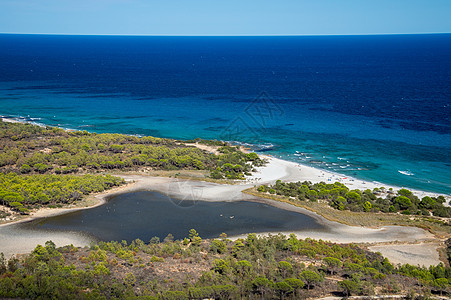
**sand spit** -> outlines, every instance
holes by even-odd
[[[364,190],[385,187],[388,191],[389,187],[396,191],[403,188],[372,181],[366,181],[348,176],[300,164],[293,162],[287,161],[270,156],[259,155],[268,161],[268,163],[265,167],[257,168],[257,171],[253,175],[246,178],[249,183],[260,184],[266,184],[274,182],[278,179],[291,182],[302,181],[310,181],[313,183],[322,182],[330,183],[339,182],[345,184],[348,188]],[[428,192],[406,188],[413,192],[417,197],[421,198],[425,196],[432,196],[436,197],[441,195],[445,197],[448,203],[451,199],[451,196],[437,193]]]

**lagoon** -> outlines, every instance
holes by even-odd
[[[90,236],[95,240],[111,241],[116,240],[125,240],[129,242],[138,238],[146,242],[156,236],[162,240],[170,233],[178,240],[188,236],[189,229],[195,228],[202,238],[216,238],[223,232],[230,236],[250,233],[304,231],[328,231],[328,229],[313,218],[303,214],[273,207],[267,204],[247,201],[227,202],[212,202],[174,199],[158,192],[142,191],[118,195],[111,198],[103,205],[89,209],[77,211],[62,215],[34,220],[26,223],[18,224],[21,230],[31,231],[76,232]]]

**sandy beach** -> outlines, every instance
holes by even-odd
[[[398,247],[403,247],[401,251],[391,245],[375,246],[374,250],[380,252],[394,262],[405,262],[416,264],[420,261],[427,265],[440,263],[437,248],[440,243],[430,244],[436,239],[432,234],[420,228],[401,226],[387,226],[375,229],[363,227],[350,226],[330,221],[308,210],[285,203],[257,197],[242,193],[243,190],[260,184],[271,184],[277,180],[290,181],[301,181],[308,180],[314,182],[325,181],[329,178],[339,180],[340,175],[268,156],[263,156],[268,162],[264,167],[260,167],[252,176],[248,176],[245,181],[234,185],[213,183],[204,181],[197,181],[163,177],[154,177],[143,175],[121,175],[129,184],[95,196],[96,200],[94,206],[102,205],[107,197],[122,193],[143,190],[156,191],[183,200],[218,201],[240,201],[245,200],[263,202],[276,207],[309,215],[329,229],[325,231],[305,231],[281,232],[285,234],[295,233],[299,238],[307,238],[321,239],[341,243],[385,243],[396,242]],[[51,239],[59,246],[70,244],[77,246],[84,246],[90,244],[91,238],[75,232],[42,232],[32,235],[27,232],[17,228],[17,222],[0,225],[0,252],[4,252],[6,256],[19,253],[25,253],[31,251],[38,243],[42,244]],[[91,208],[85,207],[54,209],[42,209],[20,222],[28,222],[35,219],[62,214],[77,210]],[[348,177],[339,181],[353,188],[365,189],[381,186],[376,183],[366,182]],[[429,255],[428,260],[423,260],[424,254],[432,251],[434,255]],[[424,192],[414,191],[420,197]],[[414,247],[411,243],[416,243]]]
[[[313,183],[322,182],[330,183],[339,182],[344,184],[351,189],[358,189],[363,190],[384,187],[387,189],[391,188],[395,191],[404,188],[371,181],[367,181],[313,167],[279,159],[271,156],[259,155],[268,161],[268,163],[265,167],[257,168],[257,172],[252,175],[247,177],[247,181],[250,183],[260,184],[265,183],[271,183],[279,179],[290,182],[301,181],[310,181]],[[447,202],[451,200],[451,196],[442,194],[429,192],[407,188],[414,193],[417,197],[421,198],[425,196],[432,196],[436,197],[442,195],[447,199]]]

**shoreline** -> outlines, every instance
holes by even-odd
[[[12,237],[12,233],[8,233],[9,229],[14,229],[18,224],[42,218],[60,215],[80,210],[96,207],[106,203],[107,198],[120,194],[144,190],[156,191],[171,197],[204,201],[252,201],[264,203],[282,209],[297,212],[311,217],[328,228],[328,231],[289,231],[280,233],[286,234],[295,233],[298,238],[306,238],[321,239],[339,243],[360,243],[364,244],[387,243],[412,243],[416,245],[425,244],[430,248],[431,243],[436,242],[437,247],[442,241],[427,231],[418,227],[396,226],[382,226],[378,228],[374,228],[359,226],[351,226],[329,220],[313,211],[278,201],[254,196],[242,193],[243,190],[262,184],[273,184],[276,180],[289,181],[333,182],[338,181],[353,189],[363,189],[381,187],[381,183],[361,180],[336,173],[262,154],[257,154],[268,161],[265,166],[256,168],[256,172],[235,184],[221,184],[204,181],[179,179],[175,178],[125,174],[118,175],[126,180],[127,184],[102,193],[88,196],[86,202],[90,199],[95,199],[94,204],[83,207],[71,207],[52,209],[46,208],[40,209],[28,217],[3,224],[0,224],[0,239],[8,235],[7,243],[21,245],[16,247],[10,247],[10,254],[29,252],[39,243],[44,244],[46,240],[51,239],[59,246],[72,243],[78,246],[87,246],[89,239],[81,238],[79,234],[67,233],[59,233],[59,239],[54,240],[58,234],[42,234],[32,239],[20,235]],[[448,202],[451,196],[441,194],[409,189],[418,197],[443,195]],[[396,256],[396,248],[385,252],[390,260],[401,262]],[[416,254],[412,253],[413,260],[410,261],[415,263],[419,256],[417,248]],[[204,151],[215,151],[207,146],[201,145]],[[396,191],[399,187],[384,185],[387,189],[391,187]],[[271,233],[259,233],[259,235],[272,234],[277,234],[276,231]],[[231,238],[236,239],[243,236],[239,235]],[[1,247],[0,252],[5,252]]]
[[[384,187],[388,190],[391,187],[394,191],[405,188],[413,192],[417,197],[432,196],[444,196],[448,203],[451,199],[451,194],[446,194],[437,192],[425,191],[420,189],[407,187],[401,187],[389,184],[385,184],[381,182],[364,179],[360,179],[352,176],[319,168],[302,163],[288,160],[266,154],[256,153],[261,157],[266,159],[282,161],[285,166],[292,166],[305,169],[310,171],[308,177],[303,176],[302,179],[294,180],[289,178],[280,180],[289,181],[302,181],[306,180],[314,183],[322,181],[327,182],[329,178],[331,183],[338,181],[346,185],[351,189],[361,189],[361,190]],[[26,120],[22,120],[17,117],[11,117],[0,115],[1,120],[4,122],[30,124],[42,127],[48,126],[44,124]],[[195,143],[184,143],[188,146],[196,147],[202,150],[216,154],[218,154],[217,147]],[[246,176],[246,182],[249,183],[256,182],[256,178],[255,173],[251,176]],[[246,153],[249,152],[245,146],[241,145],[240,150]],[[75,129],[71,129],[59,127],[60,128],[67,131],[76,131]],[[258,184],[266,183],[269,180],[264,180]],[[261,168],[262,167],[257,168],[257,173]],[[243,184],[242,182],[238,182],[238,184]],[[277,170],[273,170],[270,172],[277,171]],[[275,182],[278,179],[274,179]]]
[[[104,192],[89,195],[78,205],[86,205],[84,206],[80,206],[56,208],[50,208],[46,207],[40,208],[23,218],[18,219],[4,222],[5,223],[0,223],[0,228],[8,226],[17,224],[30,222],[38,219],[52,217],[66,214],[77,211],[94,208],[102,205],[106,203],[109,197],[110,197],[124,193],[130,192],[128,189],[132,188],[134,183],[128,182],[126,184],[112,189]],[[94,200],[92,205],[89,202],[90,200]]]
[[[442,241],[427,231],[418,227],[398,226],[383,226],[376,228],[357,226],[351,226],[328,220],[315,212],[286,203],[274,200],[252,196],[241,192],[242,190],[252,186],[252,184],[240,185],[229,185],[213,183],[205,181],[185,180],[166,177],[155,177],[143,175],[121,175],[129,184],[93,196],[97,201],[93,206],[76,208],[67,208],[54,211],[47,209],[36,213],[28,218],[16,222],[0,225],[0,237],[7,235],[11,244],[21,246],[10,246],[8,252],[0,248],[0,252],[6,252],[6,256],[14,254],[30,252],[38,243],[43,244],[51,238],[58,246],[73,244],[80,247],[89,245],[92,239],[82,234],[71,232],[58,232],[54,233],[40,232],[33,232],[35,238],[31,239],[25,234],[17,231],[17,225],[24,222],[29,222],[41,218],[69,213],[74,211],[96,207],[105,203],[109,197],[125,193],[137,191],[155,191],[171,197],[190,200],[197,196],[199,201],[250,201],[264,203],[278,208],[303,214],[311,217],[324,226],[326,230],[309,231],[297,230],[278,232],[261,232],[256,235],[265,235],[281,233],[287,235],[293,233],[299,238],[321,239],[337,243],[358,243],[370,247],[374,247],[395,263],[404,262],[407,250],[401,252],[393,246],[399,247],[403,245],[420,245],[413,248],[406,260],[410,263],[417,263],[419,257],[424,256],[425,250],[430,251],[433,244],[436,249],[442,246]],[[434,251],[433,257],[426,262],[429,264],[436,264],[440,262],[438,252]],[[245,238],[247,234],[228,237],[232,239]],[[194,189],[203,191],[200,193],[193,194]]]
[[[313,183],[317,183],[322,181],[326,183],[333,183],[337,181],[347,186],[350,190],[355,189],[365,190],[383,187],[387,190],[392,188],[394,192],[400,189],[405,188],[409,190],[420,199],[425,196],[434,196],[432,197],[443,196],[447,200],[447,204],[451,199],[451,195],[408,188],[391,185],[387,185],[376,181],[361,180],[354,177],[317,168],[307,165],[278,158],[271,156],[258,154],[259,156],[270,161],[274,161],[279,166],[284,167],[289,170],[282,173],[274,168],[270,171],[262,169],[262,167],[257,168],[257,172],[250,176],[245,177],[249,183],[262,184],[267,184],[276,181],[278,176],[282,176],[281,180],[286,182],[305,181],[310,181]],[[263,177],[259,177],[259,175],[263,175]],[[260,178],[262,180],[255,180]]]
[[[318,235],[317,239],[324,239],[328,236],[327,240],[342,243],[354,242],[359,243],[380,243],[394,241],[387,237],[387,232],[382,236],[371,237],[367,234],[380,232],[384,231],[388,228],[396,228],[397,236],[402,239],[397,241],[413,242],[417,240],[428,241],[435,239],[434,235],[420,228],[412,226],[407,226],[391,225],[376,227],[370,227],[349,225],[327,219],[316,212],[303,207],[296,206],[288,203],[242,193],[242,190],[248,188],[250,185],[230,185],[213,183],[204,181],[188,180],[165,177],[156,177],[144,175],[121,175],[128,183],[125,185],[95,195],[87,196],[96,200],[93,205],[81,207],[51,208],[43,208],[38,210],[28,217],[19,220],[6,223],[0,224],[0,228],[21,224],[44,218],[62,215],[73,212],[92,208],[100,206],[106,203],[110,197],[117,196],[121,194],[142,191],[154,191],[177,199],[186,200],[193,200],[193,195],[190,190],[194,188],[203,190],[204,191],[197,201],[214,202],[231,202],[248,201],[266,204],[281,209],[306,215],[313,218],[319,223],[329,228],[329,233],[352,233],[352,235],[363,235],[356,239],[328,234],[323,231],[311,231],[304,237],[310,237],[314,235]],[[413,235],[402,235],[406,228],[410,228],[419,230]],[[301,235],[306,231],[293,230],[284,232],[285,234],[293,233]],[[185,189],[173,189],[174,186],[182,187],[180,185]],[[274,234],[279,232],[268,232],[260,234]],[[233,197],[220,197],[226,194]]]

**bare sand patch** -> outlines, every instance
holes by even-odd
[[[218,150],[219,147],[217,146],[208,145],[196,143],[185,143],[186,146],[193,146],[205,151],[212,153],[216,155],[220,155],[221,154]]]
[[[406,264],[424,266],[428,267],[432,265],[436,265],[440,263],[440,259],[439,254],[437,250],[440,245],[439,243],[422,243],[418,244],[405,244],[383,245],[379,245],[368,247],[370,251],[379,252],[384,256],[388,258],[392,263],[399,264]]]

